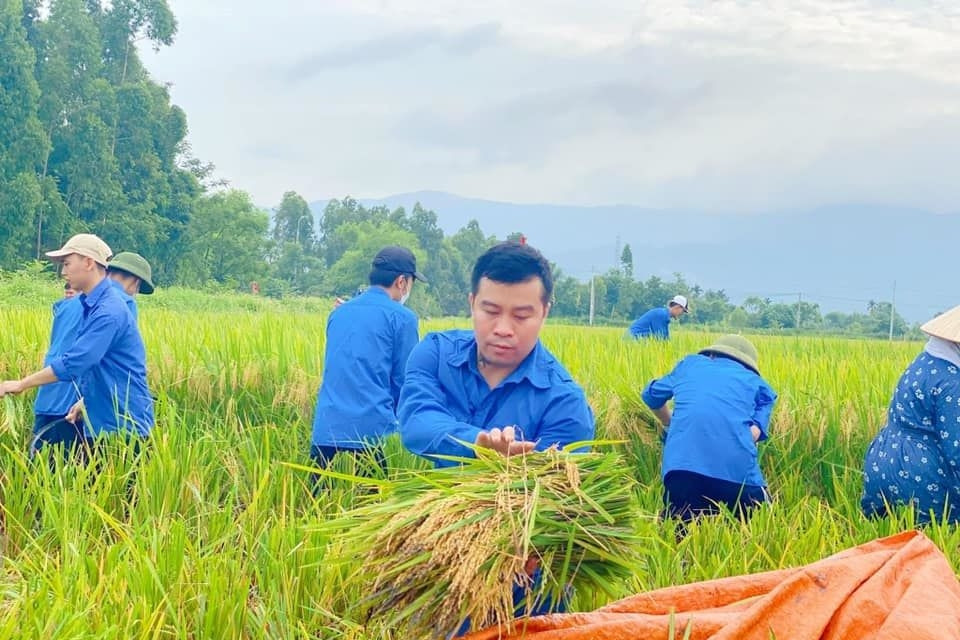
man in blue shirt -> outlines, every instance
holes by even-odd
[[[89,234],[80,234],[69,239],[61,250],[46,253],[50,257],[63,263],[63,276],[72,287],[82,292],[78,298],[82,308],[82,319],[74,343],[41,370],[20,380],[7,381],[0,384],[0,397],[8,393],[17,394],[32,388],[60,381],[73,381],[79,390],[80,400],[68,414],[67,419],[74,422],[82,411],[84,415],[83,442],[79,444],[89,448],[95,439],[103,435],[118,433],[136,437],[148,437],[154,423],[153,402],[148,390],[146,378],[145,349],[134,319],[118,292],[106,277],[107,262],[112,252],[99,237]]]
[[[650,382],[642,393],[642,399],[651,408],[666,430],[662,469],[667,515],[685,522],[702,515],[718,513],[718,503],[747,517],[752,506],[767,501],[766,483],[758,464],[757,442],[767,439],[770,416],[777,395],[759,374],[757,351],[750,341],[740,335],[726,335],[698,354],[688,356],[679,362],[670,374]],[[672,413],[665,403],[672,398],[675,402]]]
[[[107,275],[116,286],[121,293],[121,297],[125,302],[133,315],[134,319],[138,321],[138,310],[135,299],[138,294],[151,295],[155,289],[152,280],[152,270],[148,261],[139,254],[131,252],[122,252],[117,254],[108,262]]]
[[[415,280],[426,281],[417,269],[415,256],[406,248],[388,245],[374,257],[369,278],[370,287],[358,296],[336,307],[328,318],[322,383],[318,392],[311,444],[311,458],[318,467],[325,468],[336,453],[342,451],[355,454],[366,451],[372,454],[381,468],[385,465],[380,441],[397,428],[396,409],[408,356],[419,340],[417,315],[405,306]],[[361,464],[360,473],[368,472]]]
[[[533,247],[518,243],[500,243],[479,257],[473,271],[469,299],[474,329],[431,333],[411,353],[399,405],[400,430],[404,445],[413,453],[429,458],[438,466],[450,466],[456,463],[435,456],[473,457],[473,451],[460,442],[470,443],[511,455],[589,440],[594,437],[594,419],[582,389],[539,340],[539,333],[549,313],[553,284],[549,263]]]
[[[39,388],[34,405],[34,416],[33,439],[30,450],[32,456],[44,445],[76,441],[78,425],[67,422],[64,418],[79,398],[76,389],[72,382],[55,382]],[[48,366],[52,360],[62,354],[75,340],[82,318],[82,306],[70,284],[66,283],[64,287],[64,297],[53,304],[52,309],[53,318],[49,347],[44,359],[44,366]]]
[[[474,451],[463,442],[492,449],[507,457],[594,439],[594,418],[583,391],[566,370],[541,343],[538,336],[549,312],[553,286],[550,265],[540,253],[525,243],[506,242],[494,246],[478,258],[473,270],[469,300],[474,330],[454,330],[429,334],[410,354],[398,412],[402,440],[407,449],[434,462],[437,467],[454,466],[456,462],[435,456],[475,457]],[[531,608],[532,616],[565,609],[565,602],[535,602]],[[514,585],[514,602],[520,612],[526,596],[523,587]],[[535,582],[540,576],[535,568],[530,573]],[[469,622],[465,622],[461,633],[469,629]]]
[[[669,301],[668,306],[649,310],[634,321],[629,328],[629,335],[635,339],[646,337],[656,338],[665,340],[669,339],[669,329],[670,321],[684,313],[688,313],[687,299],[681,295],[677,295]]]

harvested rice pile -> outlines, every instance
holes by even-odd
[[[556,603],[569,588],[601,591],[635,571],[637,550],[641,542],[634,533],[637,510],[633,496],[633,483],[621,458],[617,454],[550,451],[509,458],[481,449],[477,457],[460,467],[408,473],[387,487],[384,501],[359,508],[324,526],[336,528],[341,550],[355,550],[363,560],[349,580],[365,595],[355,615],[406,638],[445,638],[469,619],[473,630],[497,624],[510,631],[515,615],[524,615],[524,605],[514,608],[515,588],[526,593],[526,610],[545,597]],[[536,567],[540,577],[532,580]]]

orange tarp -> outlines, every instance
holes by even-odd
[[[912,531],[866,543],[803,567],[715,580],[667,588],[629,597],[589,613],[556,614],[517,621],[513,636],[491,628],[466,636],[467,640],[628,640],[667,639],[672,623],[677,639],[684,638],[688,623],[691,627],[690,640],[851,640],[882,639],[939,640],[960,639],[960,584],[942,552],[923,533]]]

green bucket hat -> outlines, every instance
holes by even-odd
[[[152,282],[152,270],[150,265],[147,260],[137,253],[129,252],[122,252],[115,255],[108,263],[108,269],[124,271],[140,279],[139,292],[143,294],[150,294],[154,292],[154,286]]]
[[[715,343],[700,351],[699,353],[704,355],[715,354],[720,354],[731,358],[739,362],[748,368],[759,374],[758,361],[758,353],[754,345],[748,340],[742,336],[734,334],[728,334],[717,339]]]

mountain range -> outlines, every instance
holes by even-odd
[[[411,207],[416,203],[437,213],[439,225],[448,236],[475,218],[485,234],[502,238],[512,232],[521,232],[565,273],[584,281],[617,265],[622,246],[630,244],[636,278],[645,279],[652,275],[671,280],[675,272],[706,289],[723,289],[736,304],[751,296],[767,297],[780,302],[810,301],[819,303],[822,311],[864,311],[869,301],[895,301],[897,311],[911,322],[919,322],[960,303],[960,288],[955,277],[960,233],[960,212],[947,214],[898,207],[857,204],[825,206],[816,209],[745,214],[645,208],[633,205],[584,206],[510,203],[471,198],[435,191],[421,191],[374,199],[358,199],[364,206]],[[328,200],[310,202],[311,209],[319,216]]]

